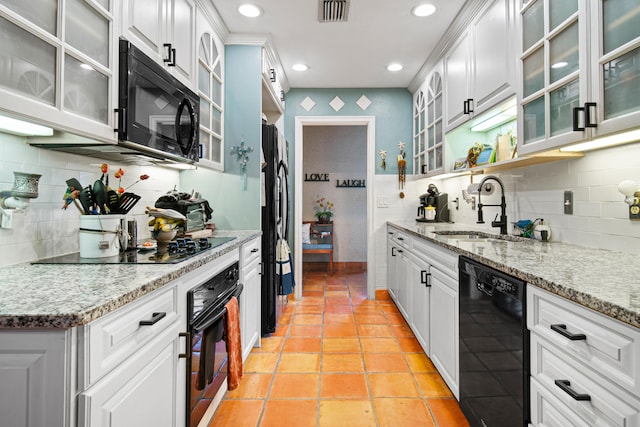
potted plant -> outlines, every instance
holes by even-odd
[[[319,223],[330,223],[334,214],[333,210],[334,208],[334,204],[323,197],[318,197],[314,203],[314,213]]]

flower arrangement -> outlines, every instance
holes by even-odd
[[[334,210],[334,204],[323,197],[317,196],[317,200],[315,200],[314,205],[314,214],[317,218],[319,222],[324,223],[328,223],[334,215],[333,208]]]

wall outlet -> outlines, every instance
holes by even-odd
[[[565,191],[564,194],[564,198],[563,202],[564,206],[564,214],[572,215],[573,213],[573,192],[571,191]]]
[[[386,195],[378,195],[377,198],[377,207],[380,208],[389,208],[389,197]]]

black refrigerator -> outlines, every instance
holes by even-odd
[[[283,295],[281,277],[277,274],[276,251],[279,239],[288,240],[288,218],[289,210],[288,187],[288,152],[287,142],[274,125],[270,125],[263,122],[262,126],[263,182],[262,223],[262,248],[263,264],[261,319],[263,336],[271,334],[275,332],[278,319],[288,299],[287,295]]]

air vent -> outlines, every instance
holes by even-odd
[[[319,0],[319,22],[346,22],[348,17],[349,4],[349,0]]]

